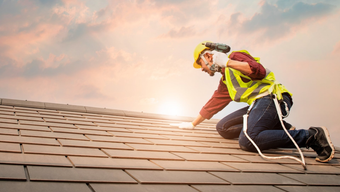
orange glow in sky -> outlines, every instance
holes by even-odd
[[[325,126],[330,130],[332,139],[336,145],[340,146],[340,128],[338,118],[340,87],[339,79],[340,65],[339,61],[340,53],[340,1],[318,0],[299,0],[295,1],[279,0],[261,0],[245,1],[223,0],[185,0],[181,1],[169,0],[123,1],[62,0],[40,1],[28,0],[8,1],[0,1],[0,98],[4,98],[108,108],[114,109],[195,117],[217,88],[221,75],[217,73],[213,78],[192,67],[193,59],[193,51],[197,44],[206,40],[228,44],[232,51],[246,49],[255,57],[260,57],[263,65],[275,73],[277,80],[293,93],[294,104],[288,121],[298,128],[307,129],[311,126]],[[233,103],[213,117],[220,119],[241,106]]]

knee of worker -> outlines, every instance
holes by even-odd
[[[238,138],[242,128],[242,125],[236,125],[229,127],[224,127],[222,123],[218,123],[216,126],[216,129],[219,134],[224,138],[227,139],[231,139]]]
[[[242,132],[239,137],[239,145],[242,150],[254,152],[256,151],[256,149],[253,145],[245,135],[243,132]]]

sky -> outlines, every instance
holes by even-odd
[[[110,0],[0,0],[0,98],[5,98],[86,106],[152,113],[196,117],[204,104],[209,100],[218,85],[221,75],[210,76],[198,69],[193,69],[193,51],[197,44],[203,41],[209,41],[228,44],[234,50],[247,49],[253,56],[261,58],[261,63],[275,73],[277,80],[293,93],[294,105],[287,120],[299,129],[307,129],[311,126],[326,126],[330,131],[333,142],[340,147],[340,126],[337,120],[340,106],[340,82],[338,78],[340,70],[340,0],[256,0],[248,1],[220,0]],[[230,103],[226,108],[212,118],[219,119],[246,105],[238,103]]]

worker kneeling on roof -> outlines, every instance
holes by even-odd
[[[180,128],[193,129],[206,119],[210,119],[215,114],[224,108],[232,101],[247,103],[249,106],[236,111],[228,115],[219,121],[216,127],[219,134],[226,139],[239,138],[239,144],[241,149],[249,151],[256,151],[255,147],[246,136],[249,136],[256,144],[260,150],[264,150],[274,148],[290,148],[294,147],[293,142],[282,128],[286,128],[291,136],[299,147],[313,148],[317,154],[316,161],[323,162],[329,162],[334,156],[334,147],[331,142],[328,130],[324,127],[311,127],[307,130],[303,129],[296,130],[293,126],[286,122],[279,119],[278,114],[279,108],[283,118],[287,116],[293,104],[292,95],[283,85],[277,82],[273,72],[266,68],[260,63],[260,59],[252,56],[246,50],[234,51],[228,56],[227,53],[231,49],[228,45],[209,42],[205,41],[197,45],[194,51],[194,68],[200,69],[212,76],[217,72],[223,74],[218,87],[214,93],[210,100],[204,105],[196,119],[192,122],[184,122],[178,125]],[[249,114],[245,133],[241,131],[243,126],[243,115],[248,112]],[[275,107],[275,99],[277,99],[279,104]]]

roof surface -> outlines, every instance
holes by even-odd
[[[217,120],[206,121],[193,130],[181,130],[168,124],[192,120],[192,118],[178,117],[108,109],[7,99],[0,100],[0,191],[14,192],[21,191],[66,191],[98,192],[115,191],[131,191],[136,192],[177,191],[200,192],[239,191],[340,191],[340,171],[339,154],[335,153],[335,158],[326,164],[319,163],[314,160],[316,154],[311,150],[303,150],[307,164],[307,170],[303,170],[302,166],[296,161],[288,159],[273,161],[264,160],[258,154],[240,150],[237,140],[228,140],[221,137],[214,128]],[[265,155],[299,155],[296,149],[277,149],[265,151]]]

